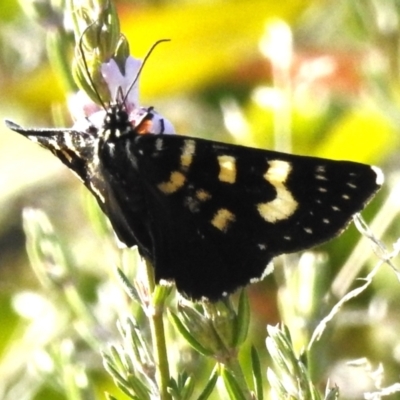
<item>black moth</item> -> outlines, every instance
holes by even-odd
[[[109,106],[102,127],[79,131],[71,129],[24,129],[10,121],[5,121],[8,127],[48,149],[79,177],[96,198],[102,210],[108,217],[119,239],[129,247],[137,245],[142,256],[148,258],[154,266],[156,281],[174,281],[178,290],[191,299],[207,298],[214,301],[261,277],[271,259],[278,255],[306,249],[335,237],[349,224],[353,214],[361,210],[382,184],[383,174],[378,168],[358,163],[300,156],[221,143],[178,135],[142,134],[128,122],[128,115],[122,103]],[[150,108],[144,122],[151,120],[152,114]]]

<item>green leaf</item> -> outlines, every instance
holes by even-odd
[[[120,268],[117,268],[117,275],[119,279],[122,284],[125,291],[130,298],[131,299],[135,301],[139,304],[141,304],[141,301],[138,293],[135,287],[133,286],[128,278]]]
[[[232,400],[246,400],[246,396],[245,396],[236,379],[232,373],[226,368],[223,368],[221,374],[222,377],[227,391],[229,395]]]
[[[207,400],[213,391],[219,376],[218,373],[218,368],[216,365],[212,373],[210,378],[207,383],[206,387],[205,387],[200,395],[197,400]]]
[[[205,356],[212,356],[213,352],[203,347],[185,326],[181,321],[179,317],[174,313],[170,311],[169,314],[171,320],[175,327],[193,348],[201,354]]]
[[[170,380],[168,392],[171,394],[174,399],[185,400],[189,400],[194,390],[194,379],[185,372],[178,375],[178,379],[171,378]]]
[[[251,348],[251,357],[252,371],[254,386],[254,388],[256,395],[257,400],[263,400],[263,384],[261,366],[260,359],[257,350],[253,345]]]
[[[250,307],[246,290],[241,290],[239,299],[237,315],[236,322],[236,327],[235,334],[233,342],[234,347],[238,347],[243,344],[247,337],[248,332],[250,323],[250,316],[251,318]]]
[[[31,265],[42,284],[48,287],[57,288],[62,287],[66,284],[69,284],[74,271],[71,265],[68,261],[68,256],[64,250],[59,239],[56,234],[50,221],[46,214],[41,210],[26,208],[23,212],[23,225],[26,237],[27,237],[26,246]]]

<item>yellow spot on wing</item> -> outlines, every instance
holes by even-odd
[[[268,162],[269,166],[267,171],[264,175],[265,180],[274,186],[276,190],[276,198],[271,201],[264,203],[258,203],[257,208],[260,214],[267,222],[274,223],[278,221],[285,220],[292,216],[298,207],[298,203],[293,197],[291,193],[287,188],[285,184],[288,177],[291,171],[291,164],[285,161],[279,160],[273,160]]]
[[[206,201],[212,198],[211,194],[209,192],[203,189],[198,189],[195,194],[196,198],[200,201]]]
[[[162,182],[157,185],[162,192],[166,194],[171,194],[175,192],[181,188],[185,184],[186,178],[184,173],[190,166],[193,160],[195,149],[195,140],[185,140],[183,145],[181,149],[180,166],[181,171],[174,171],[171,173],[168,181]],[[162,143],[158,145],[161,146]]]
[[[200,188],[201,189],[197,189],[193,196],[191,195],[187,196],[184,201],[185,206],[189,208],[190,211],[195,213],[200,211],[200,207],[201,203],[205,202],[211,199],[212,197],[210,193],[204,189]]]
[[[235,183],[236,179],[236,161],[234,157],[226,155],[221,155],[223,156],[218,156],[218,161],[220,168],[220,170],[218,178],[221,182],[231,183]]]
[[[275,186],[275,183],[280,184],[285,183],[292,169],[291,164],[285,161],[279,160],[273,160],[268,162],[268,167],[267,172],[264,174],[264,178],[269,182]]]
[[[182,169],[188,169],[191,164],[193,160],[193,156],[195,151],[195,141],[193,140],[185,140],[182,149],[182,153],[180,159],[180,165]]]
[[[160,190],[164,193],[167,194],[171,194],[175,192],[183,186],[186,180],[186,178],[184,174],[178,171],[173,171],[170,175],[169,181],[163,182],[157,185]]]
[[[223,208],[221,208],[216,212],[211,221],[211,224],[218,229],[223,232],[226,232],[230,224],[236,220],[236,218],[234,214],[228,210]]]

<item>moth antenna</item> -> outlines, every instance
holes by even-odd
[[[106,105],[102,99],[99,92],[96,87],[90,73],[87,62],[85,54],[83,50],[83,37],[88,30],[88,29],[92,27],[96,22],[92,22],[88,27],[87,26],[81,35],[79,40],[79,44],[78,46],[87,75],[93,90],[97,97],[100,103],[104,110],[106,110]]]
[[[149,57],[153,51],[159,44],[163,42],[168,42],[172,40],[168,39],[162,39],[157,41],[151,46],[151,47],[144,58],[142,63],[134,79],[130,85],[129,86],[123,99],[124,104],[125,103],[128,96],[133,87],[137,81]]]

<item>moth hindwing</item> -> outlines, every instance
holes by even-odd
[[[383,174],[378,168],[358,163],[300,156],[221,143],[176,135],[148,134],[142,135],[127,122],[125,126],[109,124],[117,118],[106,118],[103,127],[79,131],[69,129],[53,130],[40,130],[24,129],[8,121],[8,127],[37,142],[54,153],[61,161],[77,174],[96,198],[100,206],[109,219],[119,239],[129,246],[137,245],[141,254],[153,262],[157,283],[163,280],[175,282],[178,290],[189,298],[216,300],[253,280],[260,278],[273,257],[309,248],[335,237],[348,225],[354,213],[360,211],[382,184]],[[123,109],[115,107],[108,109],[108,114],[124,113]]]

